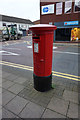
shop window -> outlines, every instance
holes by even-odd
[[[80,42],[80,28],[73,28],[71,31],[71,41],[78,41],[79,40]]]
[[[65,9],[64,11],[67,15],[67,13],[71,13],[72,9],[72,0],[67,0],[69,1],[65,1]]]
[[[62,2],[58,2],[60,3],[56,3],[56,15],[62,14]]]
[[[57,29],[56,30],[56,34],[55,32],[56,36],[55,34],[55,40],[58,41],[70,41],[71,32],[71,28],[59,28]]]
[[[75,12],[80,12],[80,0],[75,0],[74,11]]]

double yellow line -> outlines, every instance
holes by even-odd
[[[52,70],[52,75],[58,77],[65,78],[69,80],[80,81],[80,76],[77,76],[69,74],[59,72],[53,71]],[[3,65],[4,65],[17,68],[26,70],[33,71],[33,67],[23,65],[14,63],[12,63],[4,61],[0,61],[0,64]]]

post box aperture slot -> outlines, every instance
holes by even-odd
[[[35,39],[40,39],[40,37],[38,36],[35,36],[31,38]]]

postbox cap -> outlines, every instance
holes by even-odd
[[[39,30],[39,31],[41,30],[44,31],[42,30],[47,31],[52,31],[56,29],[57,29],[57,27],[53,25],[45,24],[36,24],[38,25],[33,25],[30,27],[28,28],[32,31]]]

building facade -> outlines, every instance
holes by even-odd
[[[26,35],[26,31],[28,31],[30,26],[34,25],[33,24],[33,22],[27,19],[25,19],[14,17],[4,15],[0,15],[0,27],[1,29],[4,25],[8,25],[15,24],[17,25],[17,29],[22,30],[23,31],[23,35]]]
[[[80,0],[73,0],[75,1],[69,0],[56,0],[58,2],[54,2],[55,0],[51,0],[51,2],[44,2],[47,0],[41,0],[40,3],[40,23],[43,24],[50,24],[55,25],[57,26],[57,30],[54,33],[54,41],[79,41],[80,39]]]
[[[33,22],[35,24],[33,25],[40,24],[40,20],[37,20]]]

